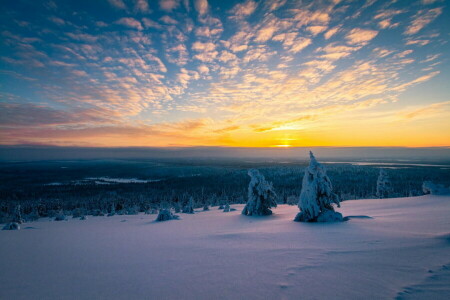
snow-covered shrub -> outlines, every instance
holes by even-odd
[[[172,214],[171,210],[168,208],[163,208],[161,209],[160,209],[159,213],[156,219],[157,222],[166,221],[174,219],[179,219],[179,216],[177,215]]]
[[[193,197],[190,197],[190,198],[187,204],[184,206],[182,211],[183,213],[192,214],[194,213],[193,202]]]
[[[276,198],[277,198],[276,194],[273,189],[272,184],[266,181],[264,177],[259,171],[255,169],[248,170],[248,174],[251,178],[248,188],[248,199],[247,203],[242,212],[243,215],[249,215],[247,216],[255,215],[259,216],[272,214],[271,207],[277,207]]]
[[[376,195],[379,198],[388,198],[392,190],[391,185],[390,179],[385,169],[380,169],[379,175],[377,180]]]
[[[430,181],[425,181],[424,183],[423,181],[422,189],[425,194],[438,195],[449,195],[450,193],[450,188],[446,188],[444,185],[440,184],[436,184]]]
[[[56,215],[54,219],[54,221],[63,221],[67,220],[67,218],[63,211],[64,210],[60,210]]]
[[[3,230],[20,230],[20,224],[16,222],[9,222],[11,223],[7,223],[3,228]]]
[[[334,210],[332,203],[336,203],[339,208],[340,206],[339,198],[332,190],[332,185],[330,180],[326,174],[325,168],[317,161],[312,152],[310,152],[310,164],[305,170],[305,172],[302,183],[302,188],[298,205],[300,212],[293,221],[306,222],[315,222],[320,219],[321,222],[342,220],[342,215]]]
[[[85,215],[82,216],[78,219],[83,220],[87,220],[87,216]]]

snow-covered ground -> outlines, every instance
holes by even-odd
[[[394,299],[450,299],[450,196],[424,196],[412,198],[359,200],[343,202],[340,210],[344,216],[358,216],[345,223],[325,224],[296,223],[292,221],[298,211],[297,207],[282,205],[275,209],[273,216],[251,217],[240,215],[241,205],[235,205],[238,211],[224,213],[216,209],[191,215],[181,214],[181,220],[155,223],[156,215],[146,215],[103,217],[90,217],[86,221],[76,220],[53,222],[46,220],[24,224],[21,231],[0,231],[0,299]]]

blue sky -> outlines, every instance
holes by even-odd
[[[0,71],[1,139],[3,144],[43,144],[81,146],[189,146],[193,145],[254,146],[360,146],[448,146],[450,142],[449,38],[448,2],[436,0],[400,1],[298,1],[276,0],[271,1],[143,0],[100,0],[92,1],[5,1],[1,29]]]

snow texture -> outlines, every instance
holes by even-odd
[[[320,222],[335,221],[342,220],[342,214],[339,219],[339,213],[334,213],[333,203],[340,207],[339,197],[333,192],[331,181],[326,174],[325,168],[317,161],[312,152],[310,152],[310,165],[306,168],[302,183],[302,188],[298,205],[300,212],[293,221],[308,222],[317,222],[320,215]]]
[[[72,218],[66,222],[49,222],[47,218],[26,224],[34,230],[0,231],[0,265],[1,299],[214,299],[396,299],[450,299],[449,271],[450,263],[450,197],[428,195],[420,197],[344,201],[340,211],[347,216],[354,216],[350,222],[312,224],[291,222],[298,208],[287,205],[279,205],[275,216],[268,218],[250,218],[242,216],[239,211],[224,213],[216,208],[192,215],[186,214],[178,222],[153,222],[154,217],[142,214],[106,217],[94,217],[84,221]],[[244,205],[235,205],[241,210]]]
[[[251,178],[248,188],[248,200],[241,214],[250,216],[254,215],[258,216],[269,215],[273,214],[270,208],[277,207],[276,199],[277,199],[276,193],[275,193],[271,183],[267,182],[264,177],[259,171],[255,169],[248,170],[248,174]]]

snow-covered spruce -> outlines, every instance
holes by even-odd
[[[271,207],[277,207],[276,198],[277,198],[276,194],[273,189],[272,184],[266,181],[264,177],[259,171],[255,169],[248,170],[248,174],[251,178],[248,188],[248,200],[241,214],[250,216],[254,215],[259,216],[272,214]]]
[[[338,196],[332,191],[332,185],[330,180],[326,174],[325,168],[317,161],[312,152],[310,152],[310,165],[306,168],[302,183],[302,188],[298,205],[300,211],[295,218],[294,221],[303,222],[330,222],[343,221],[342,215],[334,210],[332,203],[336,203],[339,208],[340,204]]]
[[[388,198],[391,192],[391,186],[390,179],[385,169],[381,168],[379,174],[377,181],[376,194],[377,198]]]

